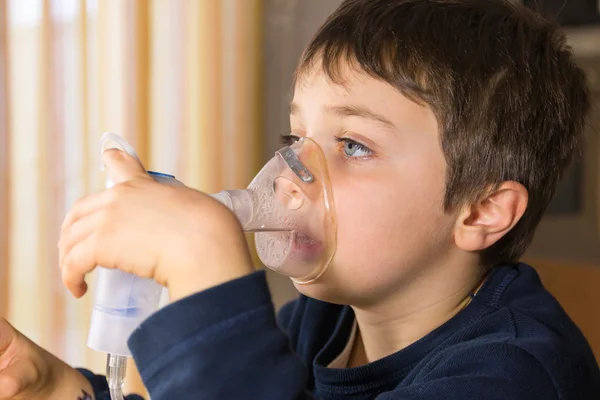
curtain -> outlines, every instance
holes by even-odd
[[[175,175],[187,185],[207,192],[246,186],[263,162],[261,55],[262,0],[0,0],[0,313],[27,336],[71,365],[89,368],[98,373],[104,373],[105,355],[86,348],[86,339],[93,298],[93,273],[90,280],[92,291],[81,300],[73,300],[62,286],[57,263],[57,244],[61,220],[77,198],[103,188],[98,141],[102,133],[108,131],[119,133],[133,145],[147,168]],[[144,392],[131,362],[125,389]]]

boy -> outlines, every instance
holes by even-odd
[[[296,286],[303,295],[282,309],[276,324],[263,272],[253,272],[240,228],[232,214],[203,194],[187,188],[166,187],[152,181],[137,162],[119,151],[105,152],[105,164],[118,185],[77,203],[63,224],[60,248],[64,283],[77,298],[87,291],[83,276],[98,264],[153,278],[169,287],[172,303],[146,320],[128,341],[152,399],[390,399],[583,400],[600,398],[600,372],[585,338],[541,284],[533,268],[516,262],[530,241],[581,136],[589,105],[584,76],[554,25],[522,7],[498,0],[348,0],[330,17],[308,47],[298,67],[291,111],[291,142],[296,135],[310,137],[327,152],[338,225],[337,252],[327,272],[314,283]],[[0,334],[4,341],[0,375],[0,397],[84,399],[82,390],[98,399],[107,398],[105,378],[72,369],[29,342],[4,322]]]

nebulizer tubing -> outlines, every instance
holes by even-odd
[[[320,151],[316,143],[308,143],[309,151],[304,154],[305,161],[320,174],[318,180],[299,158],[301,142],[294,147],[285,147],[277,152],[275,157],[266,164],[246,189],[221,191],[210,195],[233,212],[246,232],[263,232],[257,240],[257,250],[261,253],[258,242],[262,243],[263,257],[265,248],[273,256],[269,260],[261,259],[266,266],[282,273],[280,261],[289,259],[292,271],[286,275],[307,282],[318,278],[327,268],[335,250],[335,242],[320,260],[321,267],[307,273],[312,268],[309,262],[303,262],[302,258],[290,251],[297,237],[296,232],[304,222],[306,215],[303,210],[322,207],[322,215],[325,225],[334,227],[328,230],[330,238],[335,236],[335,222],[333,217],[329,219],[332,210],[330,189],[323,155],[317,155]],[[97,271],[95,300],[92,313],[88,338],[88,348],[107,353],[106,373],[111,400],[123,400],[123,385],[126,373],[127,359],[132,356],[126,342],[135,329],[159,307],[161,300],[166,294],[166,289],[151,279],[142,278],[114,269],[109,269],[98,266]],[[110,148],[116,148],[124,151],[139,160],[133,148],[117,134],[107,133],[102,136],[100,143],[102,152]],[[149,175],[162,184],[183,185],[174,176],[148,171]],[[297,185],[308,186],[312,189],[298,195],[302,190]],[[113,184],[107,176],[106,187],[110,188]],[[292,187],[286,192],[276,188]],[[315,185],[315,179],[320,183]]]
[[[109,353],[107,357],[106,373],[109,393],[112,400],[124,400],[123,390],[123,386],[126,373],[127,357]]]

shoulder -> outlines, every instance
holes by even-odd
[[[490,304],[497,312],[509,315],[513,329],[513,336],[511,343],[522,348],[539,358],[545,365],[549,365],[550,359],[562,359],[562,363],[568,362],[583,363],[597,367],[597,363],[587,340],[579,328],[572,320],[560,304],[544,287],[535,269],[525,264],[518,264],[514,269],[514,278],[508,282],[503,290],[497,290],[499,295],[496,301]]]
[[[592,400],[600,398],[600,389],[597,374],[593,366],[581,361],[570,361],[562,356],[553,362],[551,352],[546,356],[540,356],[523,347],[521,343],[509,340],[494,341],[489,339],[485,340],[475,340],[451,346],[429,358],[411,382],[411,386],[434,386],[442,384],[451,392],[459,392],[461,387],[468,386],[473,395],[480,394],[490,399],[504,398],[517,399],[531,399]],[[563,364],[558,366],[553,364]],[[472,398],[467,396],[462,398]]]
[[[539,360],[527,351],[511,343],[487,341],[482,340],[463,343],[449,347],[428,359],[425,366],[421,369],[410,386],[446,384],[448,392],[458,392],[460,388],[468,386],[468,392],[474,395],[483,395],[491,399],[498,399],[502,398],[519,399],[542,398],[547,400],[562,398],[558,396],[558,392],[551,376]],[[574,396],[567,399],[575,399]]]
[[[563,309],[557,300],[545,289],[535,269],[525,264],[503,267],[493,275],[486,295],[482,299],[490,309],[490,313],[475,324],[480,327],[487,326],[483,333],[454,347],[453,359],[469,354],[489,362],[488,370],[497,373],[505,370],[509,374],[517,374],[511,378],[518,382],[520,373],[525,372],[525,376],[537,376],[540,381],[546,379],[550,381],[561,399],[591,399],[600,397],[600,372],[598,364],[588,343],[583,334]],[[486,324],[486,320],[497,322]],[[529,372],[523,371],[524,366]]]

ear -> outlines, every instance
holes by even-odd
[[[524,214],[528,203],[528,191],[522,184],[512,181],[502,183],[497,189],[476,203],[465,207],[459,214],[455,228],[454,237],[457,246],[466,251],[478,251],[490,247],[514,227]]]

